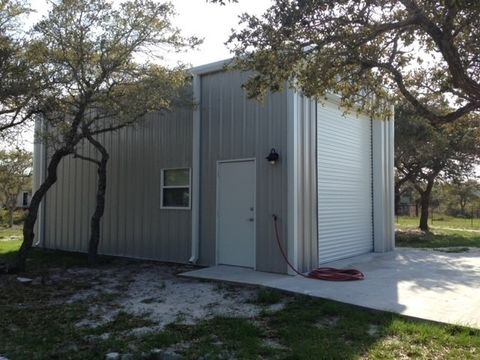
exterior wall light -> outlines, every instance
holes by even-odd
[[[266,158],[268,162],[272,165],[275,165],[279,158],[279,155],[275,149],[276,148],[272,148],[269,155]]]

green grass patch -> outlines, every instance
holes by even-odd
[[[89,263],[86,254],[37,248],[32,248],[27,261],[27,267],[26,272],[22,275],[35,276],[46,271],[51,267],[68,268],[78,266],[85,266]],[[10,240],[8,241],[0,241],[0,264],[11,262],[15,258],[22,243],[22,240]],[[108,257],[99,257],[99,264],[100,266],[111,263],[114,258]]]
[[[435,229],[461,229],[476,230],[480,230],[480,219],[478,218],[471,219],[465,218],[457,218],[449,216],[443,215],[439,216],[434,213],[432,218],[431,214],[428,222],[429,226]],[[396,228],[401,230],[418,228],[419,224],[419,217],[399,216],[395,218],[396,222]]]
[[[278,291],[271,290],[269,289],[261,288],[258,292],[256,301],[254,302],[260,305],[272,305],[281,302],[284,296]]]
[[[336,302],[301,296],[294,296],[271,290],[259,290],[256,303],[262,306],[284,301],[285,307],[276,312],[262,312],[254,318],[218,317],[201,321],[195,325],[171,324],[161,331],[141,335],[133,334],[132,330],[153,325],[152,320],[120,311],[114,319],[97,327],[78,327],[77,323],[88,318],[90,306],[114,306],[121,293],[108,293],[80,302],[69,304],[66,300],[82,289],[90,289],[93,277],[84,276],[72,276],[69,280],[23,285],[16,281],[16,276],[0,276],[0,354],[12,359],[103,359],[108,352],[130,353],[137,359],[152,350],[169,348],[176,349],[185,359],[197,359],[201,357],[212,359],[386,359],[412,358],[435,359],[480,359],[480,330],[410,319],[396,314],[368,310]],[[59,252],[34,251],[29,272],[39,273],[49,267],[80,265],[85,261],[84,256]],[[11,253],[4,244],[1,249],[3,253]]]
[[[0,242],[5,241],[17,240],[21,240],[23,237],[22,228],[17,226],[13,226],[15,227],[9,228],[0,227]]]
[[[416,230],[401,230],[396,232],[396,245],[400,247],[429,248],[455,248],[476,247],[480,247],[480,232],[440,229],[432,229],[430,233],[426,233]]]
[[[121,310],[114,319],[104,325],[96,327],[87,333],[91,334],[95,334],[100,335],[104,333],[119,333],[128,331],[132,329],[151,326],[155,324],[140,316],[136,316],[125,312]]]
[[[271,359],[389,359],[408,358],[477,359],[480,354],[480,331],[471,329],[408,319],[401,316],[387,313],[371,311],[329,301],[299,296],[290,299],[285,309],[275,313],[264,314],[255,319],[219,317],[203,321],[195,325],[170,325],[163,331],[138,337],[129,335],[130,330],[143,326],[148,326],[149,322],[143,318],[121,313],[111,322],[103,326],[88,330],[78,328],[74,324],[86,316],[88,307],[82,304],[49,306],[42,306],[46,298],[37,301],[35,307],[11,307],[0,320],[0,353],[14,359],[66,358],[70,359],[103,358],[107,352],[114,351],[139,356],[154,349],[177,348],[185,359],[195,359],[205,357],[212,359],[223,359],[227,358],[248,359],[266,358]],[[108,333],[109,337],[101,337],[101,333]]]
[[[275,313],[265,314],[254,320],[220,317],[191,326],[170,325],[165,331],[147,336],[143,343],[144,349],[173,347],[177,344],[187,344],[187,348],[179,350],[186,359],[195,359],[205,356],[212,359],[236,358],[241,359],[269,358],[276,359],[389,359],[408,358],[477,359],[480,354],[480,331],[471,329],[410,319],[394,314],[372,311],[330,301],[299,296],[290,299],[285,309]]]
[[[2,262],[2,260],[6,260],[11,258],[17,253],[19,248],[20,248],[21,242],[20,240],[10,240],[6,241],[0,241],[0,262]]]
[[[430,233],[425,233],[417,229],[418,225],[419,219],[415,217],[410,217],[402,216],[397,218],[396,229],[396,245],[400,247],[431,248],[455,248],[480,247],[480,219],[474,219],[474,225],[472,228],[470,219],[462,219],[444,216],[434,221],[431,225],[429,221]]]
[[[201,322],[197,325],[191,326],[170,326],[161,339],[161,340],[180,341],[184,343],[190,344],[190,346],[182,351],[182,355],[188,359],[197,359],[203,356],[214,359],[222,359],[231,358],[244,359],[271,358],[275,355],[276,351],[264,345],[265,331],[248,319],[225,317],[215,317],[217,318]],[[151,340],[157,335],[153,335],[148,342],[150,347],[157,348],[159,344]]]

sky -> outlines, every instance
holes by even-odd
[[[238,16],[245,12],[250,14],[261,15],[272,4],[272,0],[239,0],[238,3],[234,3],[223,6],[216,4],[207,3],[207,0],[170,0],[176,9],[177,15],[173,20],[174,25],[181,30],[184,36],[195,36],[204,39],[204,43],[199,46],[197,50],[165,56],[165,60],[171,65],[175,65],[178,61],[196,66],[232,57],[232,55],[224,44],[231,33],[231,29],[238,28]],[[29,17],[29,21],[33,23],[46,14],[47,5],[47,1],[41,0],[30,0],[31,6],[36,12]],[[112,0],[116,2],[120,0]]]
[[[271,4],[271,0],[240,0],[235,4],[230,4],[223,6],[207,3],[206,0],[176,0],[172,1],[178,13],[175,25],[184,31],[184,35],[194,35],[204,39],[204,43],[200,45],[198,51],[191,51],[185,54],[176,54],[178,59],[196,66],[216,61],[231,57],[232,55],[224,44],[231,33],[231,28],[238,28],[238,16],[242,13],[246,12],[250,14],[262,15]]]
[[[171,54],[162,54],[167,64],[173,66],[180,62],[193,66],[197,66],[229,58],[233,56],[225,44],[233,28],[238,28],[239,15],[245,12],[261,16],[272,3],[272,0],[243,0],[224,6],[209,3],[205,0],[170,0],[174,5],[177,15],[173,20],[174,25],[181,30],[184,36],[195,36],[203,39],[203,43],[195,50]],[[29,14],[27,22],[32,25],[46,15],[48,7],[46,0],[30,0],[30,5],[34,12]],[[33,151],[33,130],[24,132],[19,141],[27,149]]]

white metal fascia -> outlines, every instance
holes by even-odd
[[[381,252],[385,251],[385,246],[384,241],[386,232],[385,225],[385,216],[386,208],[385,197],[386,193],[385,160],[386,155],[385,150],[385,122],[378,120],[372,120],[372,145],[373,177],[373,208],[374,238],[374,252]]]
[[[391,116],[388,122],[388,133],[387,131],[388,141],[387,147],[388,151],[387,166],[388,171],[387,184],[387,208],[389,212],[387,216],[387,241],[386,245],[387,249],[391,250],[395,250],[395,227],[394,223],[395,219],[394,206],[394,160],[394,135],[395,137],[394,131],[395,119],[394,121],[395,108],[392,104],[391,109]]]
[[[204,75],[206,74],[220,71],[225,70],[226,67],[233,64],[234,60],[234,58],[230,58],[226,59],[210,63],[194,67],[190,69],[190,73],[191,73],[195,76]]]
[[[191,243],[191,256],[189,260],[190,263],[197,263],[199,256],[199,244],[200,240],[199,236],[200,224],[200,176],[201,128],[201,75],[193,75],[193,92],[194,100],[196,103],[193,113],[192,157],[192,220]]]
[[[287,198],[288,208],[287,231],[287,241],[288,257],[291,264],[298,269],[298,181],[298,93],[293,89],[289,88],[287,91],[287,175],[288,191]],[[288,267],[288,274],[295,275],[294,271]]]

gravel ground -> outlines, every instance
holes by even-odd
[[[124,263],[120,261],[108,266],[104,266],[97,268],[74,268],[64,271],[52,269],[49,276],[50,281],[65,282],[81,279],[92,285],[84,289],[80,288],[73,296],[66,299],[67,303],[87,302],[91,304],[88,317],[75,325],[82,327],[96,327],[109,323],[121,312],[143,318],[151,322],[152,326],[138,328],[133,330],[134,334],[141,336],[147,333],[161,330],[170,323],[185,324],[194,324],[202,320],[218,316],[245,317],[249,318],[257,316],[262,310],[273,311],[278,311],[283,308],[283,304],[276,304],[266,308],[255,303],[258,290],[253,288],[225,285],[221,284],[178,277],[176,274],[192,269],[184,266],[149,263]]]

